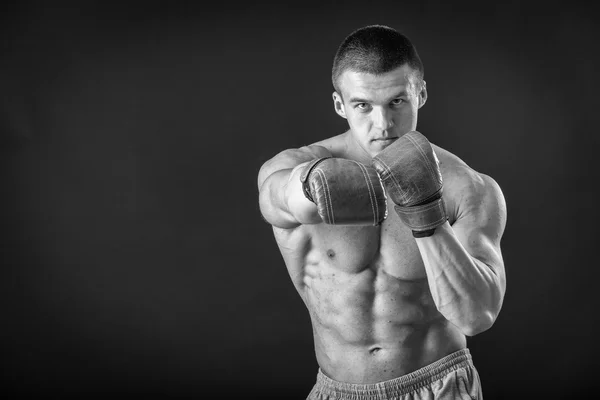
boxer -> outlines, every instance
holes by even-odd
[[[418,112],[428,98],[422,62],[408,38],[390,27],[374,25],[353,31],[338,48],[332,70],[334,111],[348,121],[348,131],[304,147],[284,150],[262,165],[258,178],[260,211],[271,227],[295,288],[307,307],[311,319],[318,370],[316,382],[307,399],[384,399],[483,398],[479,377],[467,345],[467,338],[491,328],[501,309],[507,283],[500,245],[506,222],[506,204],[499,185],[490,177],[474,170],[455,155],[431,143],[424,132],[417,131]]]

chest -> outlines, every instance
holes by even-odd
[[[379,234],[380,245],[376,260],[374,262],[376,268],[380,268],[390,275],[399,279],[410,280],[421,279],[426,277],[424,266],[421,255],[411,230],[402,222],[396,213],[393,208],[393,204],[388,204],[388,216],[381,226]]]
[[[422,259],[418,248],[410,230],[400,220],[396,214],[391,208],[385,221],[379,227],[365,226],[336,226],[321,224],[312,227],[311,238],[312,246],[306,260],[308,264],[317,264],[323,262],[338,270],[352,274],[360,273],[366,269],[383,270],[389,275],[399,279],[408,280],[422,279],[426,276]]]

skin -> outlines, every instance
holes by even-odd
[[[258,176],[259,202],[263,216],[273,227],[273,232],[294,285],[305,304],[311,317],[317,361],[324,373],[335,380],[352,383],[373,383],[395,378],[414,371],[466,346],[466,339],[491,327],[500,311],[505,291],[505,275],[500,244],[506,221],[506,206],[500,188],[493,179],[472,169],[452,153],[433,145],[440,164],[444,185],[443,195],[449,220],[430,237],[415,239],[393,210],[393,205],[388,197],[388,218],[379,226],[335,226],[322,223],[315,204],[307,200],[302,192],[299,176],[305,164],[314,158],[330,156],[352,159],[371,166],[371,158],[405,133],[416,129],[419,110],[427,101],[427,89],[407,65],[378,76],[346,70],[337,82],[341,92],[333,92],[334,110],[348,121],[350,129],[345,133],[302,148],[285,150],[264,164]]]

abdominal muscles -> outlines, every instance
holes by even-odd
[[[371,383],[393,378],[411,372],[465,346],[464,339],[438,312],[431,297],[424,268],[412,237],[403,244],[396,240],[394,247],[406,247],[392,249],[388,246],[382,251],[379,241],[379,232],[366,229],[362,232],[356,230],[342,241],[329,242],[326,235],[315,235],[305,257],[302,287],[300,291],[311,315],[317,359],[322,370],[333,379],[357,383]]]

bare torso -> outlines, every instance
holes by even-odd
[[[274,234],[293,282],[309,311],[312,323],[317,361],[325,374],[336,380],[353,383],[372,383],[390,379],[412,372],[466,346],[466,337],[438,312],[430,293],[424,265],[418,248],[410,230],[400,221],[393,208],[393,204],[388,203],[388,217],[380,227],[364,226],[303,225],[290,229],[274,228]],[[461,161],[444,150],[435,147],[445,181],[452,179],[453,164]],[[346,151],[341,135],[319,143],[337,157],[356,158]],[[444,196],[451,225],[456,217],[455,202],[445,191]]]

